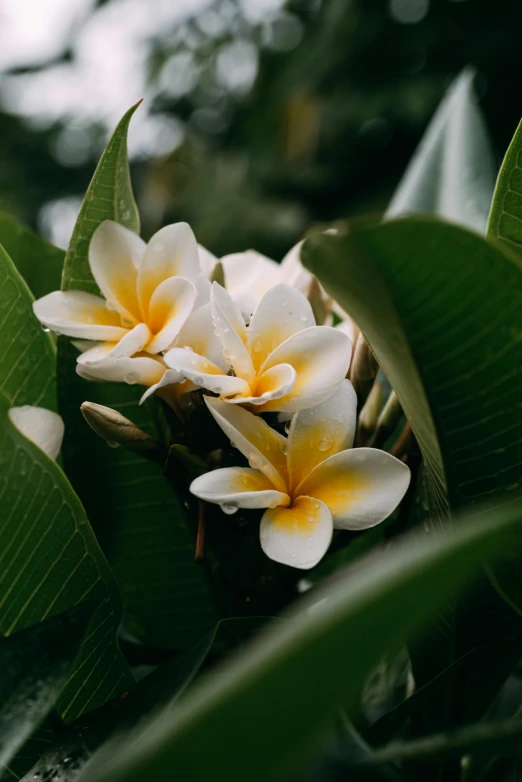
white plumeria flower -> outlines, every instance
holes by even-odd
[[[204,354],[185,350],[182,340],[163,357],[169,367],[194,383],[220,395],[228,403],[253,405],[257,412],[280,411],[294,412],[321,403],[336,391],[346,375],[350,361],[352,345],[348,336],[338,329],[324,326],[316,326],[311,306],[303,294],[286,284],[276,285],[263,296],[248,326],[239,308],[224,288],[214,282],[211,295],[211,310],[215,331],[221,343],[222,355],[226,363],[216,362]],[[203,338],[206,325],[200,324],[199,329]]]
[[[290,285],[308,296],[313,278],[312,274],[305,269],[300,260],[300,255],[304,239],[291,248],[280,263],[273,260],[253,250],[229,254],[219,259],[223,267],[226,288],[247,319],[255,310],[264,294],[272,287],[281,283]],[[200,247],[200,255],[203,274],[210,278],[218,259],[205,249]],[[346,322],[346,329],[354,329],[350,316],[333,300],[332,309],[341,320]],[[319,286],[324,298],[328,298],[323,288]]]
[[[166,350],[173,344],[181,328],[197,303],[198,296],[203,299],[208,298],[210,285],[207,279],[201,278],[199,251],[193,232],[185,222],[164,227],[153,236],[147,244],[136,234],[113,221],[105,221],[98,226],[93,235],[89,248],[89,262],[92,274],[104,298],[81,291],[55,291],[34,302],[33,306],[36,317],[49,329],[65,335],[95,342],[99,358],[103,347],[104,355],[112,359],[131,356],[140,352],[153,355]]]
[[[180,372],[168,368],[162,356],[157,355],[153,356],[141,352],[131,357],[111,355],[112,347],[110,343],[95,344],[81,341],[74,341],[75,346],[82,352],[78,359],[77,371],[80,376],[88,380],[99,380],[143,385],[148,387],[140,401],[142,402],[151,395],[158,392],[167,401],[177,402],[181,395],[197,388],[194,384],[186,380]],[[223,356],[223,349],[221,343],[214,330],[210,304],[208,303],[192,311],[182,327],[176,339],[176,344],[182,345],[187,349],[206,356],[226,373],[229,367]]]
[[[64,434],[64,424],[60,415],[45,408],[35,406],[26,405],[9,408],[8,415],[11,422],[21,434],[32,442],[50,458],[55,460],[60,450]]]
[[[336,393],[317,407],[300,412],[293,416],[287,438],[275,431],[262,419],[237,406],[230,406],[217,399],[205,397],[208,408],[220,427],[248,460],[250,467],[228,467],[206,473],[193,481],[189,490],[198,498],[219,504],[225,513],[233,513],[239,508],[267,508],[261,520],[260,534],[261,546],[268,557],[280,563],[303,569],[311,568],[319,562],[329,547],[334,529],[362,530],[374,526],[389,516],[401,501],[409,485],[410,471],[406,465],[386,452],[369,448],[350,449],[353,443],[356,424],[356,395],[349,381],[344,381]]]
[[[277,284],[285,283],[300,290],[306,296],[312,280],[312,276],[302,265],[300,261],[301,241],[287,253],[280,264],[273,260],[253,250],[246,251],[225,255],[219,260],[223,267],[226,288],[247,319],[253,313],[265,293]],[[210,278],[218,259],[204,249],[204,260],[202,259],[202,272]]]

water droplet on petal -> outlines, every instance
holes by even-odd
[[[262,342],[260,339],[256,339],[253,344],[253,350],[255,353],[259,353],[262,349]]]
[[[125,328],[132,328],[133,324],[132,320],[127,317],[123,316],[122,315],[121,320],[122,326]]]
[[[322,452],[325,452],[331,449],[333,444],[333,440],[330,438],[323,438],[318,445],[318,449]]]
[[[236,505],[229,503],[225,503],[220,506],[223,513],[227,515],[232,515],[237,512],[238,508]]]
[[[306,323],[308,319],[306,315],[302,314],[304,315],[301,315],[300,320],[304,323]]]
[[[115,448],[119,447],[119,443],[115,441],[111,440],[106,440],[107,445],[112,448]]]
[[[50,331],[50,329],[44,325],[41,326],[42,330],[46,333],[49,333]]]
[[[192,347],[187,345],[188,346],[183,346],[183,349],[187,351],[192,353],[194,352]]]
[[[111,300],[107,300],[106,302],[106,306],[107,310],[112,311],[117,311],[117,303]]]
[[[249,463],[253,469],[259,469],[263,466],[263,461],[261,457],[256,453],[252,453],[249,457]]]
[[[131,373],[127,373],[124,377],[124,381],[127,383],[132,385],[137,383],[139,380],[139,376],[137,373],[129,372]]]

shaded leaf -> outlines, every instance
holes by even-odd
[[[106,746],[86,767],[80,776],[81,782],[143,782],[151,779],[161,782],[177,778],[194,780],[227,779],[231,769],[244,782],[288,780],[312,758],[326,727],[342,701],[351,709],[356,708],[361,682],[384,653],[399,649],[408,635],[426,621],[435,604],[468,574],[471,566],[499,546],[506,532],[520,523],[522,508],[518,505],[470,519],[435,539],[417,534],[367,567],[363,567],[338,583],[335,589],[318,591],[314,611],[306,611],[303,603],[292,619],[200,681],[168,721],[155,720],[138,742],[126,741]]]
[[[24,629],[88,599],[97,603],[76,663],[76,667],[60,696],[59,707],[66,718],[73,719],[86,709],[96,707],[123,688],[129,677],[128,669],[118,649],[116,635],[121,611],[118,592],[110,570],[97,544],[82,507],[60,467],[17,430],[8,418],[9,407],[30,404],[54,409],[55,405],[55,351],[52,341],[32,315],[32,296],[7,255],[0,248],[0,321],[2,333],[2,352],[0,356],[0,564],[0,632],[5,635]]]
[[[0,213],[0,243],[9,255],[36,299],[60,287],[60,283],[65,252],[45,241],[11,216],[5,213]]]
[[[55,617],[10,637],[0,639],[0,767],[6,767],[22,745],[50,711],[65,682],[86,627],[86,612],[80,613],[76,610],[68,614]]]
[[[520,486],[522,461],[522,419],[516,413],[522,400],[522,270],[516,260],[479,237],[458,227],[428,219],[412,218],[366,228],[354,228],[347,237],[313,236],[304,244],[304,262],[361,327],[399,398],[421,448],[425,466],[417,510],[434,532],[445,526],[452,510],[491,500],[510,501],[510,494]],[[433,627],[410,649],[416,686],[422,687],[473,650],[482,646],[483,654],[475,655],[465,677],[446,677],[445,686],[433,691],[436,699],[416,714],[416,733],[442,729],[479,718],[522,652],[522,623],[506,602],[500,600],[486,578],[481,577],[470,592],[455,600],[451,597],[438,613]],[[483,696],[480,705],[472,694],[478,689]]]

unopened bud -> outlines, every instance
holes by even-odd
[[[131,421],[112,408],[86,401],[80,407],[82,413],[89,426],[112,447],[120,446],[130,451],[137,453],[146,458],[163,463],[165,456],[165,450],[160,443],[138,427]]]
[[[221,262],[217,261],[212,272],[210,276],[210,283],[216,282],[223,287],[225,287],[225,279],[224,268]]]
[[[379,368],[379,365],[363,335],[359,333],[349,371],[349,378],[356,392],[360,409],[364,405],[372,387]]]
[[[315,319],[316,325],[323,325],[331,312],[332,306],[332,300],[328,297],[315,276],[312,276],[308,290],[307,297],[312,309]]]
[[[395,392],[392,391],[378,419],[375,434],[370,445],[374,447],[381,447],[395,430],[400,420],[403,413],[402,408]]]
[[[367,400],[359,416],[358,423],[356,442],[357,447],[365,445],[374,433],[381,408],[383,395],[383,388],[381,383],[376,379]]]

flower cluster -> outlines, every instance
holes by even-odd
[[[113,221],[105,221],[95,231],[89,249],[89,265],[102,297],[79,291],[54,292],[34,302],[34,313],[45,327],[73,338],[79,351],[77,371],[83,378],[140,384],[147,387],[141,401],[155,392],[179,412],[182,397],[197,388],[205,390],[204,400],[215,421],[249,462],[250,467],[229,467],[212,470],[194,480],[189,490],[200,499],[219,504],[226,514],[241,508],[266,508],[261,523],[261,547],[271,559],[300,568],[313,567],[327,551],[334,527],[354,530],[373,526],[388,516],[402,499],[409,482],[409,468],[382,450],[351,447],[355,436],[357,397],[347,377],[352,351],[353,326],[348,318],[340,327],[316,324],[311,298],[327,302],[326,294],[299,263],[299,245],[279,264],[251,251],[228,256],[219,260],[226,287],[212,281],[219,261],[198,244],[188,224],[180,223],[162,228],[146,245],[138,236]],[[293,414],[287,437],[266,422],[263,413]]]

